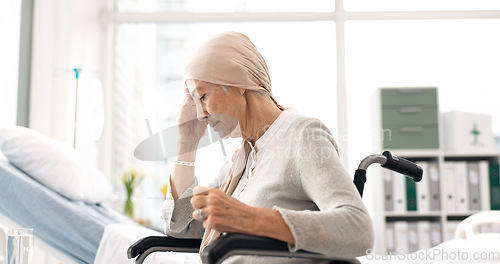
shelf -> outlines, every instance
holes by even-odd
[[[470,216],[475,213],[472,213],[468,214],[457,214],[447,215],[445,219],[447,221],[462,221]]]
[[[448,158],[479,158],[483,157],[490,158],[495,158],[499,156],[500,156],[500,154],[499,152],[495,152],[475,153],[462,153],[448,152],[444,152],[443,154],[445,159]]]
[[[423,158],[436,157],[440,156],[440,151],[436,149],[390,149],[391,153],[399,157],[410,158]]]
[[[437,212],[425,212],[427,213],[421,212],[409,212],[401,213],[389,212],[385,212],[385,216],[387,217],[398,218],[406,218],[425,217],[441,217],[442,215],[440,211],[435,211]]]
[[[378,190],[383,190],[375,196],[373,217],[376,228],[375,233],[376,238],[375,247],[376,252],[387,252],[387,242],[392,241],[391,247],[398,247],[394,242],[394,232],[400,231],[402,239],[409,239],[404,237],[405,226],[410,222],[413,226],[417,221],[417,228],[424,228],[428,225],[427,221],[431,223],[431,228],[441,228],[441,241],[448,239],[450,230],[456,227],[456,223],[480,211],[468,211],[470,207],[464,208],[462,203],[461,210],[467,210],[449,212],[447,207],[455,207],[455,203],[448,205],[447,194],[454,186],[458,180],[452,176],[460,176],[462,181],[471,181],[469,174],[469,162],[486,161],[490,163],[500,163],[500,151],[496,150],[486,151],[475,151],[471,153],[452,151],[448,151],[443,148],[444,144],[443,124],[439,115],[438,118],[439,148],[427,149],[408,149],[409,144],[400,144],[401,149],[393,148],[388,149],[393,155],[423,164],[424,172],[433,183],[431,196],[431,181],[423,182],[426,189],[421,189],[419,194],[419,185],[411,186],[411,199],[417,199],[425,194],[429,197],[440,196],[440,211],[385,211],[386,203],[390,202],[394,203],[396,194],[401,197],[400,188],[408,188],[408,183],[387,180],[387,174],[380,172],[379,181],[371,185],[373,194]],[[383,114],[390,116],[395,113],[384,111],[384,106],[381,100],[382,94],[381,89],[377,94],[374,117],[381,124],[375,128],[379,131],[383,126]],[[391,120],[391,122],[399,122],[403,125],[413,122],[417,126],[421,125],[422,118],[427,118],[423,112],[415,113],[407,119],[403,119],[403,114],[397,114],[398,120]],[[481,200],[490,198],[491,192],[488,185],[480,184],[476,180],[474,193],[476,199],[478,194]],[[454,168],[449,166],[448,162],[463,161],[467,163],[467,169],[465,177],[463,173],[452,175]],[[403,135],[403,140],[407,138],[412,141],[414,147],[434,147],[417,143],[426,141],[422,138],[428,135],[422,134],[414,137]],[[477,172],[478,180],[482,182],[489,180],[487,173],[479,173],[479,169],[485,169],[486,163],[482,162]],[[404,108],[414,106],[413,102],[407,103],[393,99],[391,102]],[[389,202],[384,192],[386,188],[394,188],[388,193],[393,196]],[[421,105],[431,105],[419,100],[416,94],[412,100]],[[386,150],[382,140],[377,151]],[[432,208],[426,205],[420,208],[429,209]],[[478,166],[473,164],[470,168],[474,169]],[[393,234],[392,239],[386,236]],[[389,208],[397,208],[395,204]],[[433,209],[438,208],[435,203]],[[399,229],[394,226],[398,223]],[[402,142],[400,137],[397,142]],[[436,181],[440,181],[437,187]],[[455,190],[455,195],[459,194]],[[397,182],[397,188],[394,187]],[[429,199],[423,201],[429,202]],[[387,232],[392,230],[393,233]]]

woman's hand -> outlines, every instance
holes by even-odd
[[[206,188],[201,187],[197,187],[193,190],[196,195],[191,199],[191,203],[194,209],[193,216],[197,221],[203,221],[203,227],[214,229],[220,232],[239,233],[254,234],[256,217],[255,208],[247,205],[241,202],[218,189],[213,188],[206,190]],[[203,217],[202,220],[198,214],[198,209],[202,209],[201,213]]]
[[[177,120],[179,127],[180,141],[186,143],[194,142],[198,142],[205,133],[207,124],[206,118],[203,122],[197,119],[196,105],[189,91],[188,88],[185,88],[186,95],[182,106],[178,114]]]
[[[218,189],[202,187],[196,187],[193,191],[194,195],[190,202],[194,208],[193,217],[199,221],[203,221],[204,228],[210,228],[221,232],[246,234],[267,237],[277,239],[288,243],[295,244],[295,239],[290,230],[279,212],[272,209],[248,206]],[[199,216],[200,208],[202,217]]]

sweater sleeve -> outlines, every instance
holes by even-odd
[[[192,215],[194,210],[190,202],[191,198],[193,195],[193,188],[199,185],[196,176],[194,181],[179,197],[175,202],[171,190],[171,184],[168,185],[166,194],[166,198],[162,205],[161,212],[161,217],[164,221],[164,230],[165,234],[171,236],[179,238],[201,238],[204,233],[204,227],[202,226],[202,222],[195,220]],[[220,187],[225,176],[228,172],[232,163],[229,159],[220,169],[219,176],[214,178],[208,187],[218,188]]]
[[[171,185],[169,184],[167,188],[166,198],[162,205],[161,212],[161,216],[165,223],[164,230],[166,235],[181,238],[199,238],[203,237],[204,229],[201,222],[195,220],[192,216],[193,209],[190,200],[193,195],[193,188],[199,185],[196,178],[191,185],[175,202],[171,192]]]
[[[299,127],[295,145],[297,149],[291,165],[296,168],[300,183],[306,195],[316,204],[318,211],[298,211],[275,207],[281,214],[295,239],[295,245],[289,244],[290,251],[305,250],[315,252],[334,257],[352,258],[366,254],[367,249],[373,247],[374,237],[371,219],[348,173],[341,163],[333,137],[327,128],[320,121],[316,120]]]

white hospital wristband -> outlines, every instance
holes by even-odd
[[[175,160],[174,163],[178,165],[189,166],[193,167],[195,166],[195,162],[188,162]]]

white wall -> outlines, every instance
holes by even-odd
[[[10,0],[8,1],[0,1],[0,87],[0,126],[8,126],[16,124],[17,98],[19,59],[20,22],[21,8],[21,0]]]
[[[48,136],[62,140],[68,144],[73,146],[73,137],[76,82],[74,68],[82,68],[80,76],[85,79],[102,80],[104,28],[100,23],[100,13],[106,2],[101,0],[89,0],[85,1],[69,0],[39,0],[34,3],[33,34],[33,45],[31,83],[30,114],[30,127]],[[97,160],[97,141],[77,144],[77,150],[86,158],[93,162]],[[80,99],[85,89],[80,81],[79,90]],[[86,127],[78,130],[78,136],[87,131]],[[83,112],[79,110],[79,117]]]
[[[79,67],[83,70],[81,75],[91,76],[99,79],[101,75],[101,45],[103,30],[99,22],[99,17],[102,5],[106,1],[96,0],[81,1],[71,0],[40,0],[35,2],[34,11],[32,73],[30,113],[30,127],[47,135],[71,143],[73,132],[75,76],[72,68]]]

